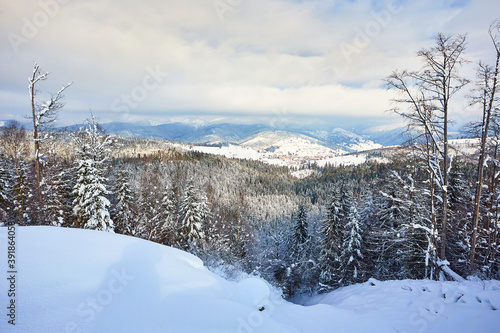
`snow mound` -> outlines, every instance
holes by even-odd
[[[246,304],[250,306],[255,306],[260,309],[265,306],[269,303],[269,299],[271,294],[270,289],[266,283],[262,280],[258,278],[248,278],[239,282],[236,287],[236,293],[237,299]]]
[[[117,333],[145,332],[150,333],[193,333],[206,332],[266,333],[397,332],[497,332],[500,325],[500,281],[480,282],[389,281],[381,282],[374,280],[308,299],[306,307],[283,301],[264,280],[253,277],[236,282],[227,281],[208,270],[198,258],[179,250],[131,237],[96,231],[50,227],[18,227],[16,231],[16,266],[15,297],[8,296],[6,289],[8,238],[7,228],[0,228],[0,269],[4,275],[0,284],[0,307],[3,311],[0,321],[0,333],[102,332]],[[13,298],[15,302],[15,326],[8,323],[7,308]]]

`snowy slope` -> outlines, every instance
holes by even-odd
[[[276,159],[281,160],[282,165],[297,166],[308,162],[321,160],[345,154],[347,151],[340,149],[332,149],[324,145],[322,141],[303,135],[295,133],[283,131],[273,131],[260,133],[247,140],[240,143],[241,147],[251,148],[264,155],[261,159],[271,163]]]
[[[285,146],[282,148],[290,150],[288,151],[294,150],[300,145],[310,145],[315,147],[324,145],[321,141],[305,135],[284,131],[267,131],[265,132],[259,133],[241,142],[240,141],[240,145],[250,147],[257,149],[266,149],[272,146]]]
[[[339,289],[328,294],[316,296],[303,302],[308,305],[327,304],[338,309],[356,313],[360,318],[373,325],[373,331],[367,327],[366,332],[377,331],[383,327],[385,332],[498,332],[500,321],[500,281],[471,282],[473,281],[456,282],[418,281],[410,280],[381,282],[371,278],[368,282]]]
[[[65,332],[101,332],[109,333],[148,332],[196,333],[201,332],[267,332],[271,333],[300,332],[309,333],[340,332],[496,332],[500,324],[500,282],[472,283],[442,283],[426,281],[396,281],[367,283],[344,288],[309,300],[310,306],[295,305],[281,300],[262,279],[250,278],[237,283],[224,280],[207,270],[199,259],[184,252],[135,238],[102,232],[50,227],[21,227],[16,229],[16,326],[8,325],[6,313],[9,299],[5,287],[6,279],[2,278],[0,303],[3,313],[0,323],[0,332],[33,332],[42,333]],[[0,268],[7,275],[7,228],[0,228]]]
[[[335,150],[325,146],[321,141],[304,135],[285,131],[269,131],[257,134],[248,139],[241,142],[237,145],[230,144],[226,146],[218,147],[196,146],[190,146],[189,149],[206,153],[220,155],[231,158],[238,158],[258,160],[271,164],[276,165],[292,167],[298,167],[309,162],[316,162],[344,154],[347,152],[339,149]]]

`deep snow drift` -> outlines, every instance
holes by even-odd
[[[15,326],[8,324],[7,307],[12,297],[8,296],[7,265],[7,228],[0,228],[0,268],[2,272],[0,304],[0,332],[97,332],[110,333],[141,332],[145,333],[166,332],[273,332],[497,332],[500,325],[500,281],[470,282],[397,281],[379,282],[374,280],[308,299],[309,306],[301,306],[285,302],[261,279],[251,278],[236,282],[227,281],[207,270],[199,259],[184,252],[135,238],[102,232],[50,227],[18,227],[16,231],[16,313]]]

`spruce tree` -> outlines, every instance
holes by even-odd
[[[344,222],[342,214],[342,195],[339,187],[335,187],[331,193],[330,196],[327,207],[327,218],[324,220],[322,228],[322,251],[319,259],[321,271],[319,279],[320,288],[319,289],[320,292],[326,292],[330,291],[338,285],[339,278],[338,273],[341,248],[343,238]]]
[[[302,261],[307,255],[307,250],[309,239],[309,235],[307,219],[306,208],[304,204],[300,204],[297,211],[295,219],[294,231],[293,235],[292,244],[293,257],[295,261]]]
[[[15,172],[13,184],[12,188],[13,196],[13,211],[15,223],[21,225],[29,225],[31,222],[31,208],[29,204],[29,200],[32,196],[30,187],[28,182],[27,171],[26,163],[22,160],[17,163],[15,168]]]
[[[172,246],[175,242],[175,230],[177,226],[178,218],[178,213],[176,210],[176,206],[173,199],[174,195],[173,190],[168,186],[163,194],[163,198],[161,204],[161,243],[165,245]]]
[[[110,202],[106,197],[109,193],[105,185],[106,179],[103,174],[107,161],[107,155],[109,151],[110,140],[101,130],[95,118],[92,118],[92,121],[88,121],[88,126],[75,139],[77,147],[77,158],[75,162],[76,183],[73,189],[74,200],[73,201],[73,212],[76,218],[76,227],[106,231],[113,231],[113,224],[108,209]]]
[[[134,225],[133,227],[134,219],[135,200],[131,189],[130,176],[126,169],[122,167],[118,172],[116,179],[116,187],[115,191],[116,197],[116,203],[112,211],[113,213],[113,221],[115,226],[114,231],[121,234],[132,235],[134,234]]]
[[[349,214],[347,217],[347,222],[345,226],[343,243],[340,258],[340,285],[348,285],[363,281],[364,275],[362,248],[363,244],[362,239],[362,233],[358,213],[355,207],[352,204],[349,208]]]
[[[10,169],[7,164],[8,161],[2,153],[0,153],[0,221],[5,222],[9,224],[14,221],[9,221],[8,216],[9,218],[11,207],[11,183],[10,185],[11,176],[9,171]]]
[[[138,234],[145,239],[156,242],[161,242],[162,213],[161,206],[162,195],[159,191],[158,187],[155,185],[153,186],[148,186],[145,192],[142,193],[142,197],[140,210]]]
[[[181,246],[188,249],[193,249],[198,248],[205,237],[203,224],[204,224],[209,211],[207,203],[206,196],[199,196],[196,192],[192,181],[189,181],[181,203],[181,214],[182,218],[181,223],[181,230],[182,242]]]
[[[42,185],[46,199],[44,203],[44,221],[53,226],[63,226],[67,224],[67,213],[66,200],[69,195],[69,191],[67,191],[65,181],[65,175],[64,166],[58,161],[56,156],[51,156],[52,162],[44,168],[44,177],[45,181]]]
[[[465,173],[456,162],[450,173],[449,195],[450,213],[449,225],[450,235],[449,243],[447,248],[448,256],[452,269],[462,276],[468,275],[468,264],[470,251],[471,225],[468,213],[473,211],[471,199],[472,195],[467,185]],[[488,189],[484,189],[485,192],[489,192],[489,186]],[[494,217],[496,214],[487,216]]]

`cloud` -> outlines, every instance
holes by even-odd
[[[489,46],[485,30],[500,8],[500,3],[485,0],[471,1],[355,1],[215,0],[147,0],[143,1],[121,0],[10,0],[0,6],[0,28],[2,32],[0,62],[10,65],[0,67],[0,96],[11,96],[0,105],[0,119],[15,112],[22,114],[29,107],[26,81],[35,60],[53,74],[41,88],[52,92],[69,81],[75,81],[67,93],[67,109],[77,114],[79,110],[110,111],[123,97],[135,94],[136,98],[125,113],[136,118],[147,112],[158,114],[172,112],[225,113],[234,112],[264,114],[285,106],[290,114],[333,115],[383,115],[390,97],[382,86],[381,79],[397,68],[411,68],[420,65],[414,55],[420,48],[432,46],[432,38],[437,32],[470,34],[469,52],[474,60],[486,56]],[[148,68],[156,68],[169,75],[153,89],[146,89],[143,85],[149,74]],[[13,35],[21,36],[22,42],[16,45],[12,40]],[[226,5],[224,13],[213,5]],[[26,36],[30,23],[35,28]]]

